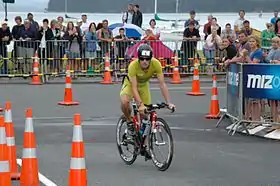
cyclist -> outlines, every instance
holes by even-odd
[[[142,44],[138,49],[138,58],[130,63],[128,69],[128,74],[123,80],[123,84],[120,92],[121,104],[121,108],[124,115],[126,119],[128,130],[130,134],[128,135],[135,135],[134,130],[133,123],[131,115],[131,111],[130,102],[133,97],[138,105],[138,109],[142,117],[145,117],[144,113],[146,109],[145,105],[151,104],[151,96],[149,88],[149,81],[155,73],[157,77],[159,82],[160,88],[163,96],[170,109],[176,107],[170,101],[168,89],[166,83],[165,85],[164,77],[161,64],[157,59],[153,58],[153,52],[151,47],[146,44]],[[144,156],[149,156],[146,152]]]

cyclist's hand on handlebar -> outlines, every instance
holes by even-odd
[[[140,114],[144,115],[147,108],[146,108],[144,104],[141,104],[138,109],[138,110],[140,113]]]
[[[170,103],[168,103],[168,107],[171,111],[172,109],[172,112],[174,112],[176,107],[175,106],[174,104]]]

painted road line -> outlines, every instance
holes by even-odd
[[[105,127],[116,127],[116,123],[108,123],[103,121],[95,122],[90,122],[84,121],[83,123],[82,121],[82,126],[88,126]],[[38,123],[37,122],[36,127],[66,127],[73,126],[73,123],[69,122],[64,122],[66,123]],[[206,132],[211,132],[214,130],[212,129],[207,128],[205,129],[200,128],[196,128],[178,127],[172,127],[172,123],[171,126],[169,124],[171,130],[182,130],[189,131]]]
[[[38,175],[39,173],[39,178],[40,182],[44,184],[46,186],[58,186],[56,184],[47,178],[39,172]],[[17,164],[20,166],[22,166],[22,160],[21,159],[17,159]]]
[[[191,89],[193,88],[189,86],[183,87],[179,86],[181,87],[168,87],[168,90],[184,90]],[[210,90],[213,88],[209,86],[210,87],[200,87],[200,89],[205,90]],[[158,87],[151,87],[150,90],[160,90],[160,88]],[[218,87],[218,89],[224,89],[227,87]]]
[[[93,116],[83,119],[83,121],[88,121],[86,122],[95,121],[114,120],[117,120],[121,117],[118,115],[116,116]],[[38,123],[40,123],[40,121],[49,120],[62,120],[61,123],[67,122],[64,120],[68,120],[72,121],[73,119],[73,117],[35,117],[32,119]],[[165,116],[172,117],[183,117],[187,114],[179,113],[177,114],[165,114]],[[23,119],[16,118],[13,120],[21,120]],[[58,121],[57,123],[59,123]]]

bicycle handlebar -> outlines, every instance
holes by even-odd
[[[147,107],[147,111],[146,109],[145,113],[148,113],[157,109],[166,108],[167,108],[172,111],[171,112],[171,113],[175,112],[175,107],[171,108],[170,108],[167,106],[169,105],[164,102],[160,103],[147,105],[144,105]]]

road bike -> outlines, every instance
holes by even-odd
[[[150,158],[159,171],[164,171],[168,169],[172,161],[174,148],[173,139],[171,131],[167,123],[164,119],[157,116],[156,110],[164,108],[168,108],[172,113],[176,110],[173,108],[169,109],[167,104],[163,102],[164,103],[145,105],[147,109],[144,114],[148,117],[148,122],[142,135],[141,131],[142,123],[142,119],[139,112],[136,104],[134,100],[132,101],[133,115],[133,124],[134,134],[129,137],[126,120],[123,115],[119,118],[116,129],[117,135],[117,145],[120,156],[123,161],[128,165],[132,165],[135,161],[139,154],[145,157],[145,161],[149,160],[147,159],[143,152],[149,153]],[[154,148],[158,146],[162,146],[167,144],[164,140],[162,134],[162,129],[166,132],[168,140],[168,144],[169,145],[168,152],[166,160],[162,162],[158,160],[158,157],[155,153]],[[126,156],[122,147],[123,147],[132,154],[131,158]],[[124,134],[121,135],[121,129],[123,126],[126,127]],[[129,151],[128,147],[130,144],[133,148],[133,151]],[[153,143],[155,140],[155,144]],[[146,146],[145,148],[144,143]]]

